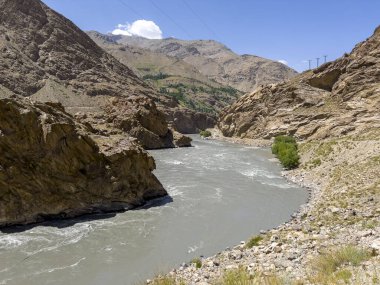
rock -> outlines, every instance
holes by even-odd
[[[227,270],[231,270],[238,269],[238,265],[236,264],[228,264],[230,265],[226,265],[225,268]]]
[[[367,231],[360,232],[359,235],[364,238],[365,237],[367,237],[373,235],[373,231],[371,230],[365,230]]]
[[[377,239],[373,241],[370,246],[371,246],[371,248],[378,251],[379,253],[380,251],[380,239]]]
[[[341,212],[340,211],[340,209],[336,207],[332,207],[331,209],[330,207],[330,211],[334,214]]]
[[[339,137],[343,135],[354,135],[373,128],[379,128],[378,112],[380,97],[378,90],[380,59],[378,55],[380,37],[379,33],[374,33],[371,37],[356,46],[348,56],[340,58],[332,62],[327,63],[316,69],[304,72],[291,80],[280,83],[263,86],[248,94],[239,98],[236,102],[229,107],[222,110],[217,125],[222,132],[224,136],[255,139],[270,138],[280,135],[289,134],[301,140],[320,139],[335,137]]]
[[[7,154],[0,156],[0,164],[2,168],[0,172],[0,226],[37,222],[50,218],[62,218],[78,216],[86,213],[123,210],[144,204],[147,200],[167,194],[161,184],[152,173],[155,167],[154,159],[132,141],[124,136],[93,136],[85,126],[80,124],[60,107],[41,103],[33,103],[28,100],[1,99],[0,104],[0,128],[2,135],[0,139],[0,153]]]
[[[215,124],[215,119],[209,120],[207,115],[198,114],[183,107],[176,101],[159,93],[141,80],[125,65],[121,63],[94,43],[89,36],[64,17],[52,10],[39,0],[20,0],[14,1],[0,0],[0,34],[7,34],[8,40],[0,36],[0,46],[2,50],[0,54],[0,90],[5,89],[11,92],[2,92],[1,96],[9,97],[15,95],[31,98],[35,101],[61,103],[72,114],[77,114],[82,123],[89,123],[98,134],[105,135],[115,134],[124,132],[136,138],[141,145],[147,149],[170,147],[175,147],[172,134],[169,130],[167,118],[176,112],[186,118],[198,118],[199,124]],[[188,141],[177,143],[186,145]]]
[[[172,130],[173,135],[173,139],[174,143],[177,147],[190,147],[191,145],[192,140],[191,138],[184,135],[176,131]]]
[[[216,118],[212,115],[198,112],[182,108],[173,108],[168,111],[166,107],[165,111],[167,120],[173,129],[181,133],[186,134],[191,134],[198,133],[203,130],[214,127],[216,123]]]

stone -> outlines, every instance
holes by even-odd
[[[2,168],[0,175],[0,226],[38,222],[50,218],[61,218],[72,217],[89,213],[127,210],[134,207],[143,205],[147,200],[168,194],[152,172],[156,168],[153,158],[126,136],[105,136],[93,135],[86,126],[79,123],[60,106],[34,102],[27,99],[0,99],[0,128],[4,135],[0,137],[0,152],[7,155],[0,155],[0,164]]]
[[[373,241],[370,246],[371,246],[371,248],[380,252],[380,239],[377,239]]]
[[[378,119],[378,105],[380,94],[378,90],[380,57],[378,56],[379,42],[379,33],[374,33],[371,37],[356,46],[351,53],[346,56],[325,64],[311,71],[301,73],[291,80],[275,84],[262,86],[241,97],[229,107],[222,110],[218,120],[217,126],[226,137],[234,137],[248,139],[269,139],[279,135],[290,134],[300,140],[317,140],[345,135],[355,135],[367,130],[380,127]]]

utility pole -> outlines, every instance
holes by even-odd
[[[308,61],[309,65],[309,71],[311,68],[311,61],[313,61],[309,59]]]
[[[324,63],[328,62],[327,61],[327,55],[324,55]]]
[[[319,62],[320,58],[316,58],[317,62],[317,69],[319,66]]]

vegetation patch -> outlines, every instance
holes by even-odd
[[[324,142],[320,144],[316,150],[316,155],[323,157],[325,157],[329,155],[333,152],[334,148],[333,147],[338,143],[335,141],[331,141],[329,142]]]
[[[202,262],[200,258],[195,258],[191,261],[192,265],[193,263],[197,269],[201,268],[202,266]]]
[[[328,252],[323,253],[315,259],[312,263],[312,268],[317,274],[311,278],[311,282],[316,282],[322,284],[335,284],[340,280],[345,282],[349,280],[352,274],[347,270],[341,268],[344,266],[357,266],[364,261],[369,259],[371,255],[369,251],[359,248],[350,245],[345,247]],[[336,283],[330,283],[335,281]]]
[[[299,285],[304,283],[296,282],[296,283],[285,280],[275,275],[266,275],[258,273],[250,274],[247,270],[242,267],[241,268],[226,271],[218,282],[212,284],[217,285]]]
[[[260,236],[256,236],[252,237],[247,243],[246,246],[247,248],[251,248],[255,246],[258,246],[260,242],[263,238]]]
[[[160,80],[165,79],[169,77],[170,77],[170,75],[163,73],[159,72],[161,73],[155,74],[148,74],[143,76],[143,80]]]
[[[290,136],[277,136],[272,146],[272,152],[280,161],[283,166],[287,169],[293,169],[299,166],[299,160],[300,158],[298,154],[298,147],[296,142],[294,138]]]
[[[163,277],[157,277],[152,281],[151,285],[184,285],[186,284],[182,281],[175,281],[177,280],[173,277],[169,277],[165,276]],[[141,284],[145,284],[147,283],[143,283]]]
[[[212,135],[210,131],[206,130],[202,130],[200,133],[200,136],[206,138],[206,137],[210,137]]]

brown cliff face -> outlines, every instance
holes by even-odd
[[[128,209],[142,204],[147,200],[167,194],[158,180],[151,172],[155,167],[154,160],[132,140],[120,135],[106,136],[94,135],[89,132],[87,127],[76,122],[72,116],[65,112],[62,106],[58,104],[33,103],[27,99],[1,99],[0,104],[0,171],[0,226],[36,222],[51,217],[70,217],[101,210],[102,211]]]
[[[19,95],[43,102],[61,102],[71,114],[79,113],[86,114],[86,117],[102,117],[107,121],[107,111],[114,98],[127,99],[131,97],[145,97],[144,102],[154,101],[163,106],[161,110],[168,108],[169,99],[159,95],[136,76],[129,68],[122,64],[95,44],[88,36],[70,21],[52,10],[39,0],[0,0],[0,87]],[[138,100],[134,100],[129,106],[128,112],[137,114],[129,116],[130,124],[138,127],[139,138],[146,135],[155,139],[149,140],[158,144],[145,144],[145,140],[139,140],[145,148],[172,147],[173,143],[169,132],[162,134],[162,126],[167,125],[164,114],[157,115],[161,113],[153,102],[147,104],[144,113],[145,119],[157,122],[148,129],[137,119],[141,114]],[[123,105],[118,112],[122,116]],[[110,129],[118,128],[111,124]],[[113,106],[114,110],[118,108],[117,104]]]
[[[328,137],[335,137],[347,134],[354,135],[370,129],[380,127],[380,118],[379,114],[380,102],[380,33],[378,27],[373,36],[356,46],[350,54],[346,54],[337,60],[323,65],[319,68],[304,73],[284,83],[269,85],[265,86],[250,94],[245,95],[230,107],[225,109],[220,115],[218,126],[225,136],[234,136],[244,138],[269,138],[281,134],[290,134],[302,139],[320,139]]]

